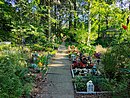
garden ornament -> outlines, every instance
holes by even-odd
[[[92,81],[91,80],[87,82],[87,92],[94,92],[94,85]]]

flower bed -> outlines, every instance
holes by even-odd
[[[107,87],[103,88],[105,87],[103,86],[108,86],[106,84],[108,81],[101,75],[93,75],[91,74],[91,70],[89,69],[85,69],[87,70],[83,69],[76,69],[76,70],[80,70],[80,72],[84,72],[82,71],[86,70],[84,71],[89,70],[87,74],[86,72],[84,73],[77,74],[75,70],[75,69],[71,69],[73,80],[73,82],[76,93],[92,94],[101,93],[107,93],[108,92],[106,88]],[[94,91],[90,92],[87,92],[87,82],[90,81],[91,79],[94,85]]]
[[[103,77],[101,73],[97,68],[97,66],[98,66],[100,62],[100,58],[101,54],[96,57],[97,55],[96,56],[94,55],[96,59],[94,59],[90,56],[86,56],[81,53],[80,54],[76,52],[70,52],[69,57],[72,62],[72,64],[70,68],[71,70],[73,81],[75,92],[77,94],[83,94],[87,95],[92,94],[107,94],[109,93],[106,88],[107,88],[106,82],[107,83],[108,81],[104,78],[106,77]],[[94,85],[94,91],[87,91],[88,85],[87,87],[87,83],[91,80]],[[106,86],[104,89],[104,85]]]
[[[79,97],[86,98],[88,98],[81,95],[85,95],[86,96],[91,94],[93,94],[91,95],[100,94],[104,94],[109,95],[107,94],[112,94],[111,97],[124,98],[129,98],[130,94],[129,92],[130,82],[129,75],[130,77],[129,70],[130,70],[129,63],[130,65],[129,61],[130,61],[128,52],[125,51],[129,51],[129,49],[125,44],[124,47],[121,45],[119,45],[108,50],[103,54],[96,52],[92,55],[91,56],[87,54],[86,55],[81,53],[81,52],[76,53],[75,51],[70,51],[69,57],[72,62],[71,69],[72,76],[73,78],[73,82],[75,90],[76,95],[78,95],[80,94],[81,96],[75,98],[81,98]],[[88,92],[87,89],[88,88],[87,83],[87,82],[91,80],[94,85],[94,91]],[[96,98],[95,96],[94,98]],[[103,98],[105,98],[104,96]]]

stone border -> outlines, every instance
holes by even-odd
[[[0,46],[2,44],[10,45],[12,43],[10,42],[0,42]]]

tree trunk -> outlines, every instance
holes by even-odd
[[[91,27],[91,15],[90,17],[91,13],[92,0],[90,0],[89,8],[88,17],[88,34],[87,45],[90,45],[90,39]]]
[[[69,15],[70,13],[69,18],[69,29],[71,29],[72,25],[72,15],[71,8],[72,10],[71,5],[70,3],[70,11]]]
[[[130,10],[130,3],[129,5],[129,12]]]
[[[51,23],[50,19],[51,15],[49,14],[51,14],[50,9],[49,7],[48,12],[48,41],[50,42],[51,29]],[[50,8],[50,0],[48,0],[48,5]]]
[[[55,3],[54,13],[55,11],[55,18],[57,21],[57,13],[56,15],[57,11],[56,8],[57,10],[57,5]],[[57,31],[57,23],[55,23],[55,35]]]
[[[104,17],[106,18],[106,29],[108,29],[108,16]]]
[[[128,15],[127,22],[127,27],[129,25],[130,19],[130,15]],[[129,12],[130,10],[130,3],[129,5]]]
[[[99,39],[100,29],[101,28],[100,23],[101,18],[100,11],[100,6],[99,9],[99,16],[98,20],[99,18],[98,27],[98,37]]]
[[[74,15],[74,29],[76,29],[76,15]],[[76,6],[76,0],[74,0],[74,9],[77,14],[77,12],[76,9],[77,11]]]
[[[99,19],[98,30],[98,37],[99,39],[100,30],[101,26],[100,28],[100,13],[99,15]]]

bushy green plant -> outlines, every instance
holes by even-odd
[[[91,74],[87,74],[86,77],[85,82],[86,80],[86,84],[89,80],[93,80],[92,81],[95,87],[95,91],[111,91],[111,86],[107,78],[106,78],[102,76],[95,76]]]
[[[45,56],[41,56],[38,61],[39,62],[43,63],[43,65],[48,65],[48,59],[46,55]]]
[[[26,97],[30,95],[30,91],[31,92],[33,88],[33,84],[31,83],[26,83],[23,88],[24,88],[24,93]]]
[[[53,50],[53,48],[46,47],[45,50],[47,52],[52,52]]]
[[[95,47],[93,46],[88,46],[85,44],[79,44],[78,47],[78,49],[84,53],[88,53],[89,55],[93,55],[94,51],[95,51]]]
[[[16,98],[20,97],[23,91],[23,87],[20,79],[15,73],[16,72],[14,63],[13,62],[14,58],[13,60],[12,57],[5,55],[7,56],[1,56],[0,59],[1,63],[0,64],[0,79],[1,81],[0,86],[1,88],[0,93],[0,97],[3,98]]]
[[[31,49],[34,51],[40,51],[44,49],[42,45],[37,44],[33,44],[35,45],[31,46]]]
[[[116,74],[115,74],[119,69],[117,66],[117,64],[116,55],[111,53],[110,51],[106,53],[105,54],[103,57],[102,62],[104,66],[103,65],[104,72],[107,77],[107,78],[112,79],[114,79]]]
[[[0,51],[5,50],[6,50],[10,49],[10,45],[2,44],[0,46]]]
[[[29,72],[27,68],[27,65],[28,67],[26,60],[27,62],[27,58],[28,56],[26,54],[19,50],[20,51],[16,51],[12,50],[14,51],[10,51],[6,52],[8,51],[2,52],[2,53],[0,57],[0,62],[1,60],[0,67],[0,81],[1,79],[0,88],[1,86],[0,94],[0,98],[16,98],[20,97],[23,93],[27,94],[29,91],[26,89],[24,89],[28,86],[24,86],[28,83],[31,83],[33,79],[34,78],[30,76],[29,78],[28,73]]]
[[[109,79],[113,79],[115,78],[119,80],[120,78],[120,81],[123,73],[120,73],[120,69],[124,68],[128,68],[129,64],[130,61],[128,57],[129,57],[129,54],[130,50],[128,46],[124,45],[119,45],[112,48],[112,49],[106,52],[102,58],[102,64],[104,65],[103,67],[105,74]]]
[[[111,91],[112,94],[112,98],[114,98],[113,96],[115,96],[115,98],[116,98],[120,97],[118,98],[129,98],[128,95],[128,88],[127,90],[128,82],[125,80],[123,80],[119,82],[116,81],[116,79],[110,79],[112,80],[106,79],[107,80],[99,83],[101,84],[99,84],[102,89],[106,91]]]
[[[84,79],[83,78],[79,76],[78,75],[75,79],[74,83],[75,83],[77,91],[86,91],[86,82],[82,80]]]
[[[102,58],[102,62],[103,66],[104,74],[108,80],[109,82],[106,84],[110,90],[114,92],[114,94],[120,93],[119,94],[121,95],[119,96],[124,96],[125,94],[125,97],[129,93],[127,92],[126,92],[128,87],[129,73],[130,68],[129,67],[130,62],[129,55],[130,50],[128,45],[121,44],[119,45],[113,46],[110,50],[106,52]]]

